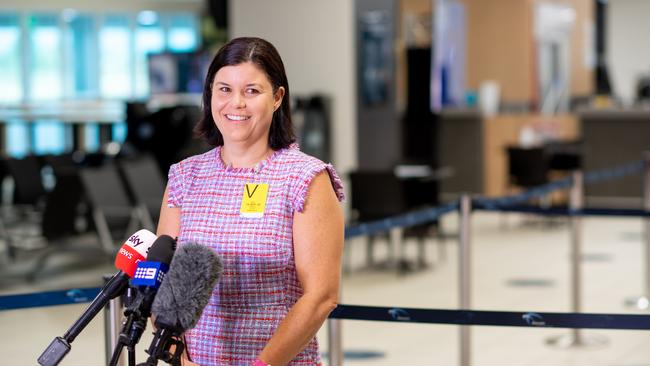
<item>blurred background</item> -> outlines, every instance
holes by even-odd
[[[642,0],[231,0],[123,0],[101,1],[57,0],[3,0],[0,4],[0,268],[0,295],[100,284],[101,274],[113,271],[110,264],[119,245],[137,227],[154,229],[170,164],[208,149],[190,132],[200,116],[203,79],[212,56],[230,38],[255,35],[273,42],[282,56],[290,81],[294,122],[302,151],[334,164],[344,180],[349,198],[344,205],[348,223],[361,222],[449,202],[463,192],[497,198],[567,176],[571,171],[601,169],[640,159],[650,146],[650,22],[650,1]],[[586,204],[627,208],[641,208],[643,177],[637,175],[585,187]],[[420,238],[445,237],[444,223],[436,222],[404,233]],[[566,195],[557,194],[541,205],[566,205]]]

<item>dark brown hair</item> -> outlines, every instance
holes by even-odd
[[[252,62],[266,74],[272,86],[274,96],[279,87],[283,87],[285,91],[281,106],[273,114],[268,143],[270,147],[275,150],[287,147],[296,140],[291,119],[290,98],[289,87],[283,63],[277,50],[271,43],[261,38],[247,37],[233,39],[220,48],[210,64],[205,81],[202,100],[203,106],[202,116],[194,130],[196,134],[204,139],[210,146],[220,146],[224,144],[223,136],[216,126],[211,110],[212,86],[216,74],[223,66],[232,66],[247,62]]]

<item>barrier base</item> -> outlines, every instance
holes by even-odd
[[[626,306],[641,310],[648,310],[650,307],[650,300],[648,297],[644,296],[640,296],[638,297],[637,297],[626,299],[625,304]]]
[[[584,335],[584,334],[572,332],[567,334],[562,335],[549,338],[546,340],[546,344],[552,347],[563,349],[576,348],[602,348],[608,344],[608,340],[606,337],[597,335]]]

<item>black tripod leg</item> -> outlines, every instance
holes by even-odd
[[[116,366],[118,362],[122,352],[124,345],[120,342],[118,342],[115,347],[110,361],[108,366]]]
[[[136,366],[136,358],[135,349],[133,346],[129,346],[128,348],[127,346],[128,354],[128,366]]]

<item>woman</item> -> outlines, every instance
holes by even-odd
[[[158,235],[178,236],[179,243],[196,242],[212,247],[223,259],[224,272],[197,326],[186,334],[188,356],[184,365],[320,365],[315,334],[337,303],[344,225],[339,201],[343,199],[341,182],[333,167],[299,151],[296,145],[291,120],[289,87],[282,61],[273,44],[258,38],[237,38],[224,45],[215,56],[208,70],[203,93],[204,114],[196,130],[214,149],[181,161],[170,168],[168,184],[162,204]]]

